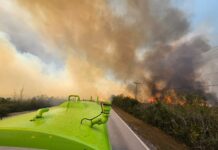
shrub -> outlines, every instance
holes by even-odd
[[[7,116],[8,112],[9,114],[9,109],[6,107],[4,106],[6,105],[0,105],[0,119],[1,119],[6,116]]]
[[[52,102],[51,104],[52,99],[45,96],[38,96],[30,99],[24,100],[13,100],[9,98],[1,98],[0,96],[0,118],[7,116],[8,113],[17,112],[25,111],[34,110],[45,107],[49,107],[53,105]]]
[[[218,149],[218,108],[214,107],[208,107],[205,105],[188,104],[186,105],[174,105],[168,104],[158,101],[156,103],[150,104],[140,103],[133,99],[119,95],[113,97],[113,104],[132,114],[136,117],[140,119],[161,129],[167,133],[182,141],[188,145],[193,149],[209,149],[213,150]]]

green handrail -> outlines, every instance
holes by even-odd
[[[80,101],[80,97],[77,95],[69,95],[68,97],[68,101],[72,100],[70,99],[73,98],[73,100],[78,101]]]
[[[103,124],[107,123],[110,113],[111,107],[111,102],[102,102],[100,103],[101,107],[101,111],[100,114],[92,118],[85,118],[81,119],[81,124],[83,124],[83,120],[84,121],[86,120],[91,122],[91,127],[92,127],[96,124],[100,125]]]
[[[36,116],[32,119],[29,121],[34,121],[39,118],[43,118],[43,114],[49,111],[49,108],[41,108],[43,109],[39,109],[37,112]]]
[[[72,97],[74,101],[77,101],[75,102],[80,101],[80,97],[77,95],[69,95],[68,97],[67,110],[70,108],[70,102],[72,99],[71,99]]]

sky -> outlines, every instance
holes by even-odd
[[[200,30],[200,28],[204,28],[205,32],[209,32],[208,33],[210,37],[210,42],[213,46],[217,46],[218,44],[218,39],[217,41],[218,35],[218,27],[217,29],[218,23],[218,11],[217,7],[218,5],[218,1],[216,0],[182,0],[184,1],[178,0],[172,0],[173,5],[177,7],[187,14],[185,15],[189,16],[189,20],[191,24],[191,30]]]
[[[95,0],[91,1],[67,0],[58,1],[32,0],[0,0],[0,96],[12,97],[13,96],[19,96],[19,92],[23,87],[25,96],[28,97],[44,94],[51,96],[65,96],[73,93],[81,95],[85,97],[96,96],[107,98],[114,94],[130,94],[128,84],[140,79],[149,80],[155,71],[145,65],[150,58],[159,51],[159,48],[182,49],[184,45],[189,48],[195,47],[201,40],[206,50],[208,46],[207,40],[212,47],[218,45],[217,37],[218,33],[217,5],[218,1],[214,0],[152,0],[137,0],[133,2],[130,0]],[[154,48],[154,53],[150,51]],[[153,67],[157,65],[149,64]]]

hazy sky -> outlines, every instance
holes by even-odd
[[[218,45],[217,37],[218,33],[218,14],[218,1],[214,0],[173,0],[171,4],[166,0],[160,2],[160,0],[136,0],[141,6],[134,3],[129,0],[107,0],[103,1],[95,0],[93,2],[76,0],[51,1],[35,0],[0,0],[0,96],[11,96],[18,95],[20,89],[24,87],[24,96],[32,96],[42,94],[46,94],[50,96],[65,96],[69,94],[76,93],[80,94],[86,97],[99,95],[106,98],[112,94],[127,93],[126,88],[126,83],[131,82],[138,78],[138,74],[146,76],[145,72],[141,71],[144,66],[142,62],[145,58],[146,51],[153,48],[160,43],[166,43],[169,45],[174,45],[197,35],[202,35],[207,38],[212,46]],[[183,12],[175,10],[172,6],[177,8]],[[137,76],[133,73],[137,69]],[[166,13],[169,10],[175,13]],[[127,51],[118,51],[123,48]],[[166,34],[170,37],[163,38]],[[163,19],[169,20],[169,28],[168,22]],[[148,13],[153,15],[151,18]],[[154,28],[158,26],[158,30]]]
[[[213,46],[217,46],[218,44],[218,28],[217,30],[218,24],[218,11],[217,7],[218,5],[218,1],[216,0],[174,0],[172,1],[175,6],[179,8],[189,16],[189,20],[191,24],[191,29],[194,30],[202,30],[204,29],[210,36],[210,42]]]

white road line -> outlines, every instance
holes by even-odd
[[[146,150],[150,150],[147,145],[145,145],[143,141],[133,132],[135,131],[132,131],[132,130],[123,120],[113,109],[114,114],[116,114],[119,119],[120,121],[121,119],[121,121],[131,132],[139,141],[143,146]]]

